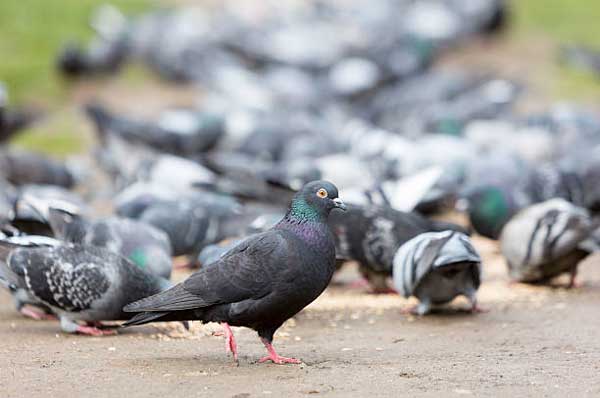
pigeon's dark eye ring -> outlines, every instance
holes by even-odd
[[[328,196],[328,192],[323,188],[320,188],[316,193],[319,198],[326,198]]]

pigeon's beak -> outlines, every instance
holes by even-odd
[[[340,198],[335,198],[334,200],[333,198],[334,207],[337,208],[341,209],[341,210],[345,211],[347,210],[347,206],[344,203]]]

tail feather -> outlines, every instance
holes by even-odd
[[[143,312],[135,315],[134,317],[122,324],[122,327],[125,327],[141,325],[156,321],[160,321],[160,317],[161,318],[170,314],[170,312]]]
[[[182,285],[177,285],[169,289],[159,293],[126,305],[123,309],[126,312],[153,312],[176,311],[181,311],[194,309],[208,306],[212,304],[205,301],[200,297],[193,294],[185,290]]]

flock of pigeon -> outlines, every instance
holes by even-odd
[[[97,335],[116,333],[116,327],[101,322],[127,319],[126,326],[165,321],[221,322],[228,349],[237,361],[237,347],[230,325],[256,329],[269,354],[260,361],[297,364],[298,360],[279,356],[272,346],[274,331],[321,294],[337,270],[347,261],[355,261],[374,292],[393,292],[420,300],[412,312],[423,315],[463,294],[478,311],[476,294],[481,282],[482,260],[469,237],[474,233],[499,241],[512,280],[540,284],[568,272],[573,287],[578,262],[599,248],[600,232],[593,214],[600,209],[600,119],[592,113],[563,104],[540,114],[519,115],[514,106],[524,85],[486,74],[436,68],[436,58],[473,36],[499,34],[506,23],[506,3],[501,0],[377,0],[365,7],[362,1],[261,2],[248,9],[234,2],[207,9],[188,7],[157,11],[129,20],[113,7],[102,7],[91,22],[98,35],[88,47],[68,45],[57,59],[59,70],[72,78],[115,73],[129,60],[145,63],[166,79],[200,88],[198,108],[170,108],[147,120],[132,116],[98,102],[86,104],[84,111],[98,134],[92,157],[110,179],[110,215],[97,210],[93,174],[41,155],[3,146],[0,152],[0,284],[9,291],[19,312],[35,319],[58,318],[64,332]],[[33,119],[30,114],[8,107],[5,90],[0,90],[0,141],[5,142]],[[170,283],[174,256],[196,271],[181,284]],[[431,218],[453,210],[467,214],[468,227]],[[87,185],[92,193],[83,197],[79,188]]]

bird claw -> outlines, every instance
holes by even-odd
[[[407,307],[400,309],[401,314],[408,315],[419,315],[418,310],[417,311],[418,306],[416,305],[412,305],[414,306]]]
[[[27,307],[22,307],[19,311],[23,316],[36,320],[58,320],[58,319],[55,315],[37,311],[31,308]]]
[[[116,330],[103,330],[96,327],[86,326],[79,325],[76,330],[76,333],[92,336],[100,336],[115,335],[117,334]]]
[[[301,364],[302,362],[301,360],[294,358],[283,357],[278,355],[269,355],[262,358],[257,362],[262,363],[263,363],[267,361],[271,361],[275,364],[279,364],[279,365],[288,363],[291,364]]]

